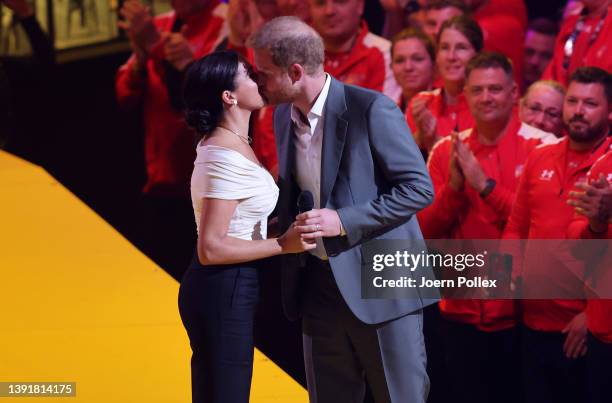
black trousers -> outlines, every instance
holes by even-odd
[[[585,382],[586,364],[584,357],[575,359],[567,358],[562,350],[566,335],[559,332],[544,332],[531,329],[525,326],[523,333],[523,370],[525,390],[525,402],[530,403],[541,403],[545,402],[564,403],[580,403],[586,401],[586,386]]]
[[[589,333],[587,342],[588,350],[586,360],[587,364],[587,383],[590,403],[608,403],[612,402],[612,344],[603,342]]]
[[[447,375],[450,381],[452,401],[459,403],[516,403],[520,402],[521,383],[519,353],[519,332],[516,327],[506,330],[491,332],[481,331],[473,325],[442,319],[440,324],[446,355],[446,365]]]
[[[237,403],[248,402],[249,398],[252,374],[254,348],[253,333],[254,315],[259,293],[257,263],[248,263],[233,265],[201,266],[196,257],[184,276],[179,291],[179,309],[183,323],[189,336],[192,353],[191,365],[192,379],[192,402],[197,403]]]

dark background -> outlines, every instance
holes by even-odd
[[[137,247],[142,247],[141,189],[145,180],[142,125],[140,112],[124,113],[116,105],[114,90],[114,74],[129,55],[126,51],[108,55],[59,64],[47,89],[50,93],[50,101],[44,103],[44,112],[32,108],[30,119],[44,119],[37,130],[13,141],[9,150],[22,157],[43,166],[57,179],[104,218]],[[257,323],[256,338],[258,348],[301,383],[305,384],[301,352],[301,339],[298,325],[285,321],[280,308],[278,265],[272,263],[269,270],[262,271],[262,301]],[[556,18],[565,0],[540,1],[534,0],[528,2],[529,18],[546,16]],[[367,1],[366,14],[371,31],[379,32],[382,25],[382,11],[377,1]],[[184,267],[164,267],[176,280],[180,279]],[[443,399],[432,395],[430,401]],[[440,390],[439,385],[432,390]]]

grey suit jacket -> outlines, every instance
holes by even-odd
[[[418,299],[361,299],[361,245],[371,239],[423,239],[415,214],[433,201],[433,187],[421,154],[413,139],[403,115],[394,102],[380,93],[332,80],[324,111],[324,125],[321,168],[321,207],[337,210],[347,235],[323,239],[332,270],[341,294],[356,317],[369,324],[387,321],[415,311],[434,301]],[[290,117],[291,104],[283,104],[276,108],[274,122],[278,151],[280,196],[278,204],[279,224],[283,232],[293,222],[297,213],[296,201],[300,191],[294,179],[295,157],[293,124]],[[289,319],[296,320],[300,313],[301,282],[303,255],[285,255],[282,273],[282,293],[284,310]]]

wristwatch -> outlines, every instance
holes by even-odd
[[[496,181],[491,178],[486,179],[486,184],[484,188],[480,193],[480,198],[484,198],[490,194],[494,189],[496,185]]]

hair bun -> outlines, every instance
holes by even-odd
[[[208,134],[214,130],[218,123],[218,116],[214,116],[210,111],[203,109],[188,109],[186,112],[186,121],[189,126],[196,130],[199,134],[204,135]]]

